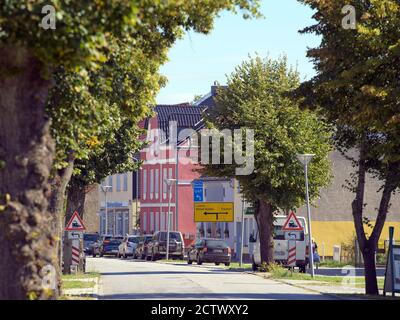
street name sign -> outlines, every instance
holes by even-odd
[[[285,239],[286,240],[300,240],[301,238],[302,232],[300,231],[287,231],[284,233]]]
[[[68,234],[68,239],[72,240],[75,239],[83,239],[83,232],[81,231],[69,231]]]
[[[194,202],[194,222],[234,222],[234,206],[233,202]]]
[[[282,231],[302,231],[303,229],[303,228],[300,223],[293,211],[288,215],[288,216],[282,228]]]
[[[79,215],[78,212],[75,211],[68,223],[66,228],[64,229],[67,231],[85,231],[86,228],[85,227],[82,220]]]

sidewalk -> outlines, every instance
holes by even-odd
[[[68,283],[74,283],[74,284],[78,283],[82,287],[63,289],[62,292],[62,296],[68,299],[80,300],[81,299],[92,299],[97,300],[99,296],[100,284],[100,277],[92,278],[80,278],[64,279],[63,282],[67,284]],[[84,283],[88,283],[87,287]],[[94,281],[94,286],[93,284]]]
[[[383,297],[383,292],[384,291],[380,290],[380,296],[369,296],[365,295],[365,288],[357,285],[357,284],[348,283],[344,282],[345,283],[335,284],[330,282],[307,280],[297,280],[278,278],[273,278],[273,280],[299,288],[301,288],[313,292],[315,292],[331,296],[339,299],[348,300],[375,299],[394,299],[390,296]],[[269,273],[261,273],[247,272],[263,278],[272,278]],[[397,296],[395,299],[399,299],[399,296]]]

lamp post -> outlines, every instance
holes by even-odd
[[[244,197],[242,192],[242,215],[241,232],[241,242],[240,259],[240,264],[239,262],[240,267],[242,267],[243,261],[243,256],[244,238],[244,204]]]
[[[171,189],[172,183],[176,182],[178,180],[169,178],[170,179],[165,178],[164,180],[167,185],[168,189],[168,203],[167,222],[167,238],[166,257],[167,261],[169,258],[169,247],[170,229],[170,209],[171,193]]]
[[[107,196],[107,192],[112,189],[112,186],[108,185],[104,186],[102,184],[101,188],[103,192],[105,195],[105,235],[107,235],[108,231],[108,213]]]
[[[314,154],[297,154],[297,158],[298,160],[303,166],[305,174],[306,197],[307,212],[308,222],[309,244],[309,259],[311,270],[311,276],[313,279],[314,275],[314,271],[313,250],[312,238],[311,221],[310,207],[309,198],[308,177],[308,165],[314,156]]]
[[[134,227],[138,228],[139,225],[138,220],[139,222],[138,215],[138,192],[139,174],[139,166],[136,170],[136,200],[135,198],[136,206],[136,226]],[[138,164],[140,160],[133,156],[131,156],[132,160],[136,163]]]

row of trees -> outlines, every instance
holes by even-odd
[[[302,205],[304,197],[304,183],[302,169],[295,157],[296,153],[312,153],[316,154],[309,168],[311,198],[317,198],[319,189],[329,183],[330,177],[327,155],[331,149],[331,144],[351,160],[356,170],[349,180],[348,188],[354,192],[355,196],[352,206],[355,230],[365,265],[366,294],[379,294],[376,277],[375,254],[380,236],[385,223],[392,195],[400,186],[400,103],[399,94],[400,82],[400,3],[395,0],[352,0],[358,17],[356,30],[342,28],[342,8],[349,3],[343,0],[333,1],[304,0],[300,1],[314,10],[315,25],[305,28],[301,33],[314,33],[322,38],[320,46],[308,50],[308,55],[314,63],[317,74],[312,80],[300,83],[298,74],[287,66],[285,58],[274,61],[257,57],[243,63],[228,79],[228,86],[218,92],[217,107],[208,113],[209,127],[237,129],[244,127],[255,129],[255,169],[252,175],[236,177],[242,185],[246,198],[254,203],[260,237],[262,262],[272,262],[271,243],[272,213],[277,210],[285,211]],[[364,193],[367,173],[382,182],[381,198],[372,232],[369,236],[365,229],[365,209]],[[210,175],[235,177],[235,165],[209,165],[203,171]],[[350,158],[348,150],[357,150],[357,157]]]
[[[186,30],[207,33],[212,29],[214,19],[221,10],[241,10],[245,17],[258,16],[258,0],[179,1],[157,1],[141,0],[68,2],[54,1],[56,28],[44,30],[40,25],[43,18],[42,10],[47,1],[10,0],[1,5],[0,38],[0,248],[2,255],[0,262],[0,299],[55,299],[59,291],[44,285],[48,265],[57,268],[60,238],[65,216],[65,193],[68,188],[68,213],[81,205],[86,187],[112,173],[134,169],[136,164],[129,157],[141,147],[138,137],[141,132],[139,121],[150,115],[155,95],[166,80],[157,72],[167,58],[168,49]]]

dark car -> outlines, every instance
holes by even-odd
[[[102,245],[100,247],[100,257],[102,257],[106,255],[110,255],[117,256],[119,251],[119,247],[122,241],[122,239],[111,238],[111,239],[107,241],[103,241]]]
[[[166,257],[167,247],[167,231],[157,231],[153,236],[152,240],[148,243],[146,260],[156,261],[158,259]],[[181,232],[175,231],[169,231],[169,258],[177,258],[183,260],[184,256],[184,245],[183,238]]]
[[[147,255],[147,248],[148,244],[152,239],[153,236],[151,235],[144,235],[140,237],[139,240],[135,253],[134,257],[138,258],[145,259]]]
[[[100,251],[101,247],[104,242],[109,242],[112,237],[111,235],[103,235],[93,244],[92,249],[92,253],[93,257],[97,257],[95,256],[100,255]]]
[[[93,253],[93,247],[100,237],[98,233],[85,233],[83,236],[83,246],[85,254],[92,255]]]
[[[204,262],[215,263],[215,265],[220,265],[218,264],[223,263],[227,266],[229,266],[231,261],[231,250],[227,244],[223,239],[202,238],[197,240],[195,244],[189,249],[187,258],[188,264],[192,264],[193,261],[196,261],[200,265]]]

